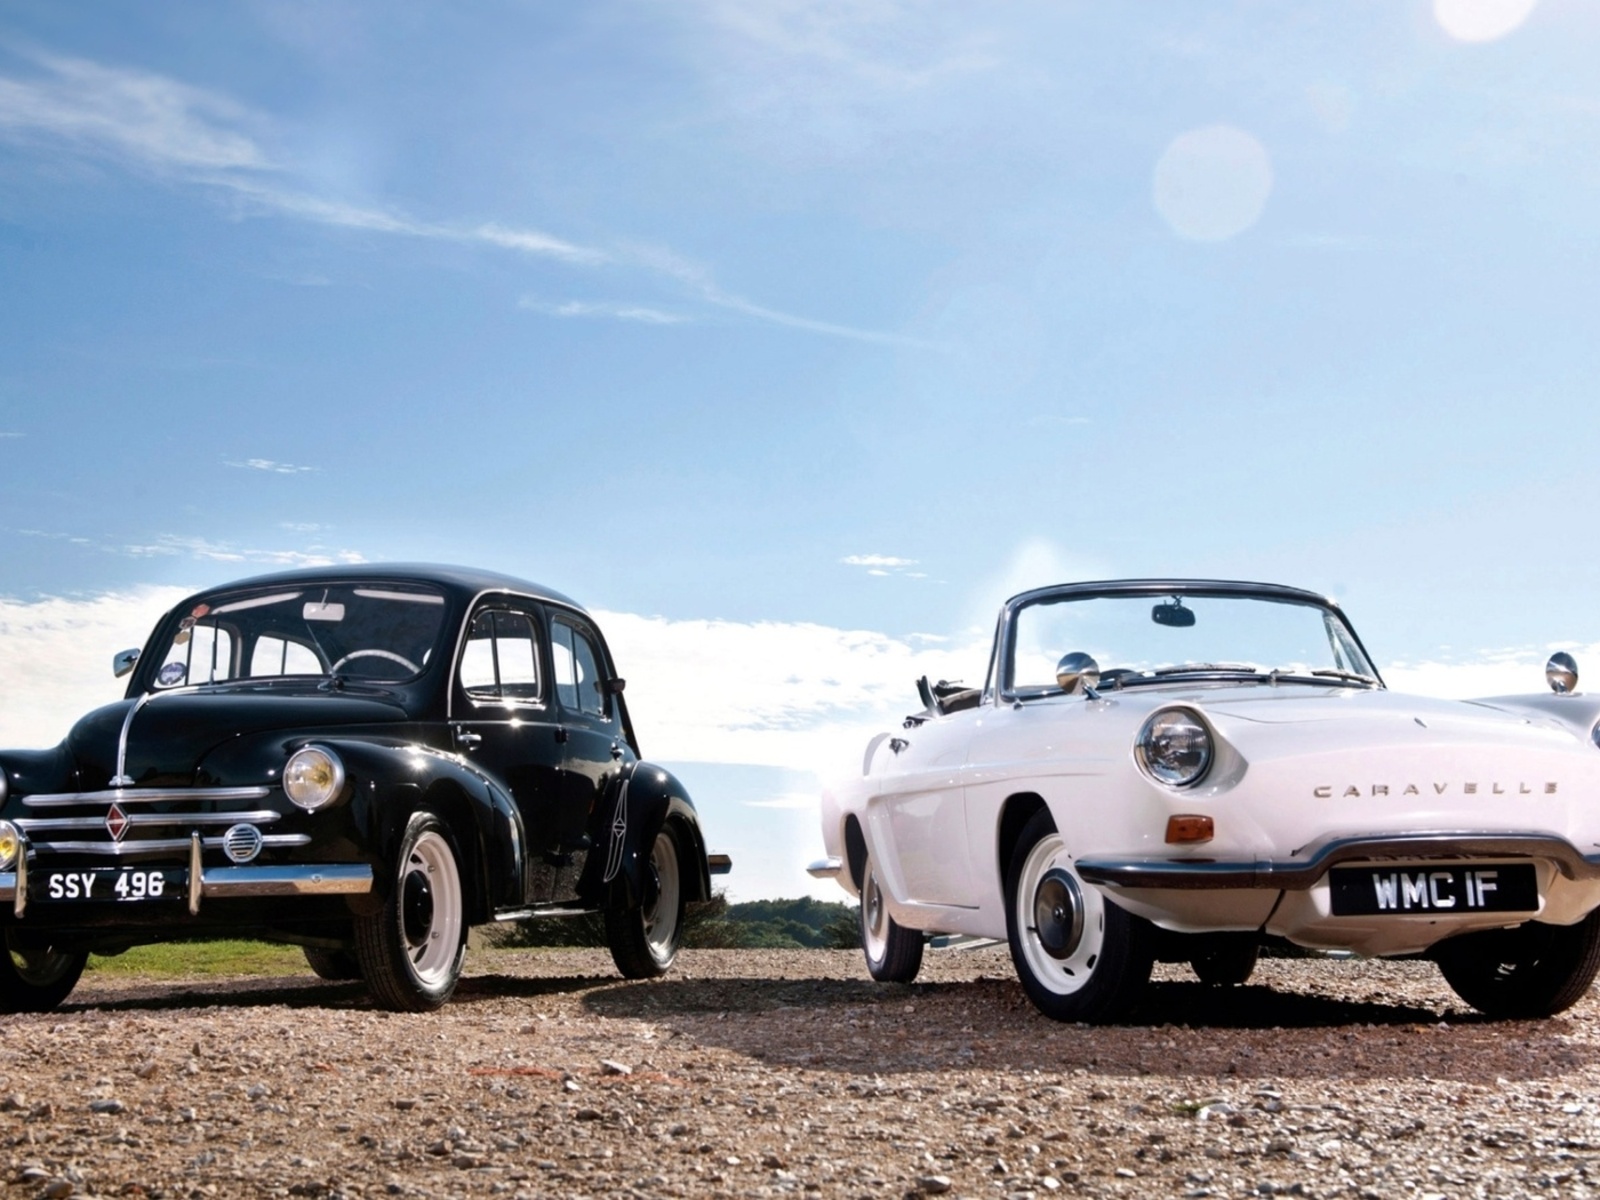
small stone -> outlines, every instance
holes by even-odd
[[[781,1169],[787,1166],[786,1162],[776,1154],[772,1153],[767,1153],[762,1160],[762,1165],[770,1169]]]
[[[917,1188],[922,1192],[929,1195],[939,1195],[949,1192],[953,1186],[953,1182],[950,1177],[942,1175],[919,1176],[916,1181]]]
[[[1120,1178],[1136,1178],[1136,1172],[1129,1168],[1125,1167],[1118,1167],[1115,1171],[1115,1175]]]
[[[563,1080],[562,1086],[564,1091],[571,1092],[577,1092],[581,1090],[580,1086],[575,1079],[569,1077]]]
[[[420,1102],[419,1099],[411,1097],[394,1098],[391,1102],[396,1109],[403,1111],[408,1111],[417,1108]]]
[[[149,1079],[156,1075],[160,1069],[160,1063],[153,1061],[147,1061],[140,1064],[135,1067],[135,1075],[140,1079]]]
[[[578,1109],[574,1115],[576,1120],[583,1122],[601,1121],[603,1115],[599,1110],[592,1108],[587,1107]]]
[[[126,1107],[122,1101],[113,1098],[93,1100],[89,1106],[91,1111],[98,1114],[107,1114],[114,1115],[124,1112]]]
[[[45,1186],[41,1194],[46,1200],[61,1200],[72,1195],[76,1189],[74,1183],[70,1180],[59,1176],[50,1180]]]
[[[483,1164],[481,1158],[468,1153],[459,1153],[452,1158],[452,1165],[459,1169],[473,1169]]]
[[[21,1168],[15,1182],[28,1184],[41,1182],[49,1177],[49,1172],[37,1164],[27,1164]]]
[[[630,1076],[633,1072],[632,1066],[613,1060],[602,1060],[600,1065],[604,1074],[612,1076]]]

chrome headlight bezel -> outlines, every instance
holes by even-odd
[[[344,765],[338,755],[328,747],[312,744],[300,748],[290,755],[284,766],[282,777],[283,788],[289,800],[306,811],[318,811],[332,804],[343,795],[347,778]]]
[[[1134,744],[1134,757],[1146,775],[1163,786],[1175,789],[1191,788],[1206,778],[1216,758],[1215,738],[1209,727],[1197,712],[1187,708],[1173,707],[1155,711],[1143,723]]]
[[[1600,722],[1597,722],[1591,730],[1590,737],[1593,744],[1600,749]],[[0,796],[4,796],[1,792]]]
[[[13,869],[23,846],[21,831],[10,821],[0,820],[0,871]]]

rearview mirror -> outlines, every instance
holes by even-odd
[[[1159,625],[1184,628],[1193,626],[1196,620],[1194,611],[1184,607],[1180,600],[1174,600],[1155,605],[1152,610],[1152,620]]]

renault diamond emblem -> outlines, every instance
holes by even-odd
[[[105,825],[114,842],[120,842],[129,824],[129,820],[126,814],[117,803],[113,803],[106,816]]]

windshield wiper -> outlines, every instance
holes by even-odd
[[[1268,672],[1253,664],[1197,662],[1165,666],[1153,669],[1150,674],[1158,677],[1183,674],[1244,674],[1264,677]]]
[[[1378,680],[1371,676],[1359,673],[1335,669],[1314,669],[1308,673],[1315,677],[1332,679],[1339,681],[1357,683],[1371,687],[1377,686]]]

